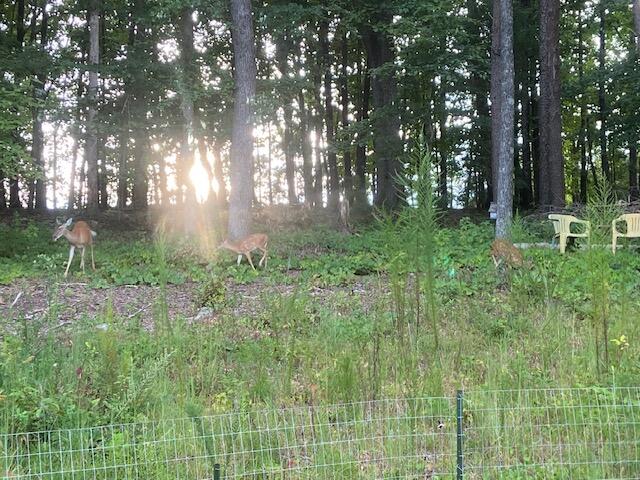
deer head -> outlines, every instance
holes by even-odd
[[[63,236],[65,230],[67,230],[70,226],[72,222],[73,218],[69,218],[66,222],[63,223],[58,225],[58,226],[54,232],[52,237],[53,241],[57,241],[61,236]]]

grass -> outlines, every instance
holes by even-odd
[[[257,273],[227,257],[204,259],[187,242],[166,238],[160,246],[147,237],[119,238],[102,233],[96,249],[98,272],[73,273],[96,287],[131,283],[154,284],[196,281],[201,303],[222,312],[215,324],[194,324],[181,317],[168,318],[160,296],[154,331],[144,330],[134,318],[119,318],[108,305],[97,317],[82,316],[73,324],[60,328],[53,307],[43,319],[4,318],[0,343],[0,430],[6,432],[38,431],[116,423],[141,422],[271,408],[317,405],[396,397],[451,396],[457,388],[474,390],[637,385],[640,378],[640,334],[637,319],[640,258],[627,249],[600,257],[607,269],[607,338],[595,338],[593,301],[601,293],[590,279],[590,253],[577,250],[562,256],[550,249],[526,250],[525,256],[532,266],[498,275],[489,256],[492,227],[463,220],[459,226],[438,229],[434,236],[434,289],[438,307],[438,349],[431,324],[416,325],[416,311],[427,292],[415,290],[415,260],[401,252],[413,234],[370,225],[351,237],[327,230],[273,233],[269,269]],[[33,241],[27,246],[3,251],[0,263],[4,283],[23,278],[48,278],[54,285],[61,280],[67,247],[47,241],[49,231],[35,223],[4,228],[12,235],[28,235]],[[258,313],[237,317],[223,308],[233,283],[274,285],[291,285],[292,294],[263,293]],[[540,238],[519,221],[520,234]],[[354,286],[366,285],[365,302]],[[608,358],[599,351],[607,341]],[[50,305],[62,301],[53,294]],[[321,298],[311,293],[322,288]]]

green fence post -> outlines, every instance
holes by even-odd
[[[463,480],[464,471],[463,454],[463,439],[464,435],[463,424],[463,411],[464,395],[463,390],[457,390],[456,403],[457,443],[456,449],[457,457],[456,480]]]
[[[214,466],[214,480],[220,480],[221,476],[220,475],[220,464],[216,463]]]

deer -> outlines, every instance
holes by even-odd
[[[260,267],[264,261],[264,266],[266,269],[267,257],[267,252],[268,236],[265,234],[256,233],[235,241],[225,240],[217,249],[227,249],[237,254],[237,265],[240,265],[243,255],[247,258],[252,268],[256,271],[256,269],[252,261],[251,252],[255,250],[259,250],[264,254],[258,264]]]
[[[520,250],[507,240],[501,239],[496,239],[491,245],[491,255],[496,268],[498,268],[500,264],[504,262],[508,267],[521,267],[525,265],[524,258]]]
[[[77,221],[71,230],[69,230],[73,220],[71,217],[65,222],[58,225],[52,236],[53,241],[57,241],[60,237],[64,236],[69,241],[70,245],[69,258],[65,272],[64,277],[68,276],[69,269],[74,256],[75,250],[77,248],[81,249],[81,267],[84,274],[85,271],[84,255],[86,247],[89,246],[91,250],[92,269],[95,270],[94,254],[93,249],[93,239],[97,234],[89,226],[85,221]]]

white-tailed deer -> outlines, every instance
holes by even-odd
[[[92,231],[87,223],[83,221],[77,221],[71,230],[68,230],[72,222],[72,217],[65,222],[57,227],[53,234],[53,240],[57,241],[62,235],[69,241],[70,245],[69,259],[64,276],[67,277],[68,273],[74,254],[76,248],[81,249],[81,269],[85,272],[84,256],[86,247],[90,245],[91,251],[92,270],[95,270],[94,256],[93,251],[93,239],[96,235],[96,232]]]
[[[259,266],[262,266],[263,260],[266,268],[268,236],[265,234],[253,234],[234,242],[226,239],[218,248],[223,248],[229,250],[238,254],[237,263],[239,266],[243,255],[247,258],[252,268],[255,270],[255,267],[252,261],[251,252],[255,250],[259,250],[264,254],[259,262]]]

